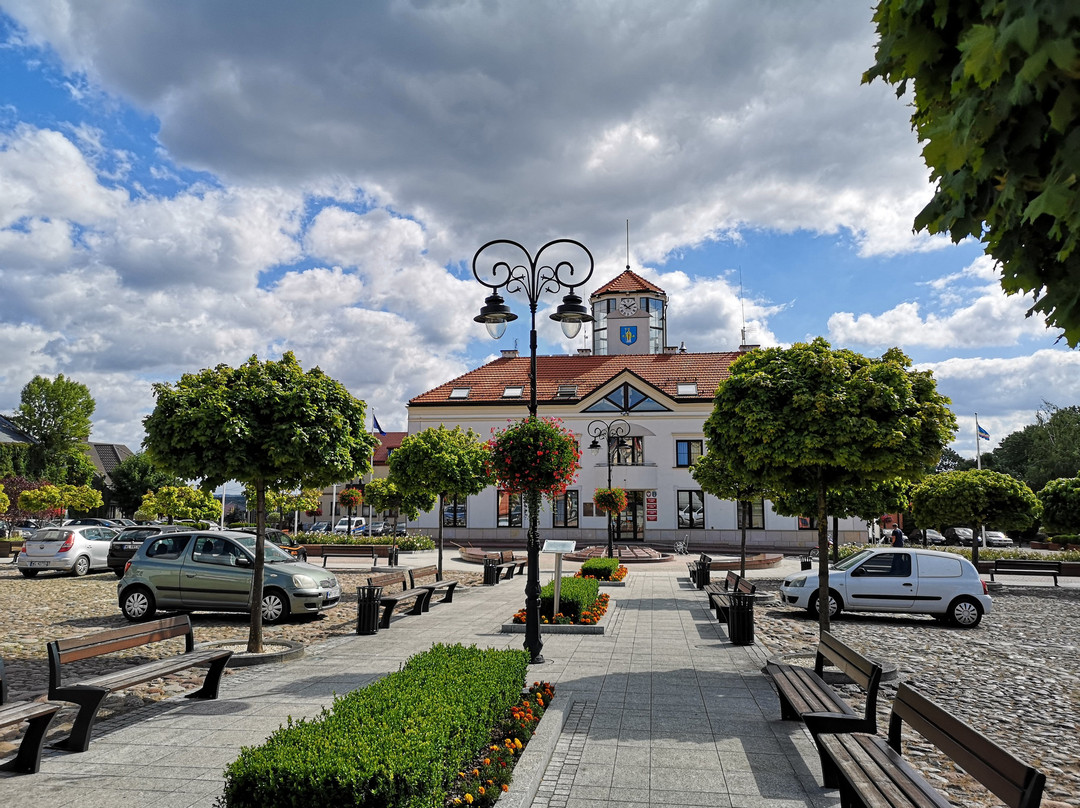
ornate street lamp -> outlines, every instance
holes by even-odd
[[[594,439],[589,447],[594,455],[598,453],[601,447],[599,439],[603,435],[607,448],[607,488],[612,488],[612,472],[613,446],[621,445],[622,439],[630,433],[630,424],[622,419],[616,419],[610,422],[595,420],[588,425],[587,432]],[[608,540],[607,557],[613,558],[613,515],[609,511],[607,536]]]
[[[505,332],[506,324],[517,319],[497,291],[503,289],[509,294],[524,292],[528,300],[531,320],[530,325],[529,417],[537,416],[537,347],[536,314],[540,295],[545,292],[557,294],[564,288],[568,290],[561,304],[550,318],[560,323],[567,338],[576,337],[583,323],[593,320],[574,289],[587,282],[593,273],[594,261],[591,253],[582,243],[569,239],[557,239],[544,244],[533,257],[524,246],[512,240],[498,239],[484,244],[473,256],[472,272],[480,283],[492,290],[475,321],[484,324],[491,336],[497,340]],[[529,508],[529,525],[527,542],[526,627],[524,646],[534,663],[543,662],[540,632],[540,605],[538,507]],[[540,263],[545,253],[552,256],[553,265]],[[481,271],[481,257],[485,254],[483,267]],[[522,255],[525,263],[518,263]]]

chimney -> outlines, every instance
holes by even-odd
[[[578,348],[577,351],[577,355],[582,356],[592,356],[592,348]]]
[[[518,357],[518,349],[502,349],[501,354],[502,358],[507,359],[512,359]]]

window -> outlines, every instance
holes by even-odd
[[[617,412],[628,413],[632,411],[669,411],[668,408],[646,395],[628,383],[624,383],[585,411],[590,412]]]
[[[697,440],[676,440],[676,467],[688,467],[692,465],[700,458],[703,452],[703,441],[699,439]]]
[[[643,436],[631,437],[616,438],[612,441],[613,445],[611,451],[612,465],[644,465]]]
[[[577,396],[578,385],[574,384],[560,384],[557,389],[555,396],[557,398],[573,398]]]
[[[818,526],[816,517],[798,516],[798,529],[803,530],[815,530],[816,532]]]
[[[444,527],[466,527],[467,508],[465,499],[458,499],[456,496],[442,500],[443,508],[443,523]]]
[[[691,382],[685,383],[681,382],[677,384],[677,395],[682,396],[696,396],[698,392],[697,382]]]
[[[503,396],[505,398],[520,398],[523,394],[523,386],[508,386],[504,389]]]
[[[677,496],[678,520],[677,524],[679,529],[704,529],[704,505],[703,492],[699,490],[679,490]]]
[[[757,529],[764,529],[764,498],[760,498],[752,500],[738,502],[738,528]]]
[[[852,571],[851,575],[873,577],[910,577],[912,573],[911,555],[907,553],[881,553],[873,556],[856,569]]]
[[[522,495],[500,490],[497,493],[497,526],[505,528],[522,528]]]
[[[568,490],[554,501],[553,528],[576,528],[580,525],[578,521],[579,505],[579,492],[575,490]]]
[[[465,387],[457,387],[452,389],[449,395],[449,399],[464,399],[468,398],[471,388]]]

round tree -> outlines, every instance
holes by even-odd
[[[1052,479],[1037,493],[1037,497],[1042,506],[1042,523],[1052,533],[1076,533],[1080,528],[1080,477]]]
[[[340,384],[317,368],[304,372],[290,351],[279,361],[261,362],[254,356],[237,369],[224,365],[183,376],[177,384],[155,383],[156,409],[144,420],[146,449],[157,466],[186,480],[201,479],[201,487],[209,491],[232,479],[253,485],[257,493],[257,533],[248,652],[262,652],[262,596],[266,514],[265,492],[270,488],[323,487],[344,479],[353,478],[366,471],[376,442],[364,427],[365,405]]]
[[[947,399],[938,393],[931,373],[911,370],[911,362],[899,349],[891,349],[877,360],[846,350],[834,350],[821,338],[786,349],[776,348],[752,351],[733,363],[714,400],[714,410],[704,426],[709,452],[724,456],[738,479],[757,480],[765,490],[784,492],[804,490],[815,492],[818,527],[821,629],[828,629],[828,567],[827,490],[851,488],[895,477],[917,479],[936,467],[941,451],[955,433],[956,423]]]

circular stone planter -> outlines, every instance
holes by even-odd
[[[774,664],[781,664],[796,665],[814,670],[816,652],[806,652],[790,653],[775,655],[769,658],[768,662]],[[826,665],[823,671],[822,679],[828,684],[852,684],[852,680],[841,671]],[[895,663],[877,660],[872,660],[882,665],[882,672],[881,681],[895,681],[899,679],[898,669]]]
[[[247,645],[246,641],[219,641],[202,644],[199,647],[218,648],[225,648],[235,651],[226,666],[231,668],[285,662],[297,659],[303,656],[305,652],[304,644],[298,642],[281,640],[275,640],[263,643],[263,652],[258,654],[251,654],[246,651]]]

